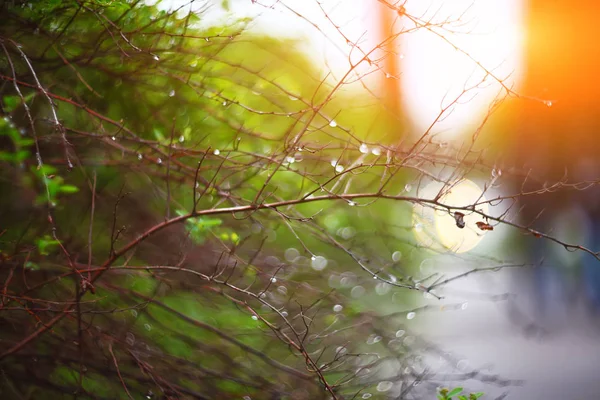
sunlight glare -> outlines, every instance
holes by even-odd
[[[483,220],[479,214],[462,210],[458,210],[464,214],[465,228],[459,228],[453,213],[457,210],[452,210],[452,214],[444,209],[435,210],[428,206],[418,204],[414,206],[413,217],[413,225],[416,239],[421,246],[442,252],[449,251],[457,253],[468,252],[477,246],[484,237],[484,232],[478,229],[476,223]],[[439,200],[440,203],[451,207],[466,207],[476,203],[484,202],[485,198],[482,191],[477,184],[470,180],[465,179],[456,183],[450,188],[446,186],[443,194]],[[419,198],[434,199],[443,187],[442,183],[432,183],[419,191]],[[476,207],[479,212],[488,213],[487,203]]]
[[[501,85],[494,77],[499,78],[509,89],[517,84],[521,75],[522,25],[522,0],[420,0],[406,2],[407,12],[424,23],[445,25],[419,29],[414,32],[401,35],[403,58],[402,70],[403,104],[414,128],[423,133],[435,120],[443,108],[449,107],[432,131],[441,135],[446,140],[455,138],[480,121],[498,94],[506,94]],[[495,76],[487,76],[481,65]],[[411,28],[410,22],[405,28]],[[465,87],[472,89],[465,92]]]

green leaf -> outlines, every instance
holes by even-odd
[[[28,158],[30,154],[28,151],[24,150],[20,150],[15,153],[13,158],[15,163],[20,163]]]
[[[460,394],[463,390],[463,388],[461,387],[456,387],[449,392],[447,396],[450,397]]]
[[[11,112],[16,109],[20,102],[20,98],[18,96],[14,95],[8,95],[3,97],[4,108],[6,112]]]
[[[40,268],[38,264],[31,261],[27,261],[24,265],[25,268],[31,270],[39,270]]]
[[[59,189],[60,192],[65,193],[75,193],[79,191],[79,189],[77,186],[71,185],[61,185]]]
[[[161,142],[165,140],[165,138],[161,130],[160,129],[155,127],[153,130],[153,133],[157,141]]]
[[[40,255],[49,255],[53,248],[59,244],[60,242],[52,238],[48,235],[45,235],[45,236],[36,240],[36,244]]]

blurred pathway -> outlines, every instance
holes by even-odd
[[[464,373],[475,370],[506,379],[523,381],[522,386],[500,387],[474,380],[458,384],[472,391],[485,390],[485,400],[500,398],[515,400],[559,400],[600,399],[600,317],[591,315],[578,304],[550,309],[554,314],[535,319],[532,306],[526,279],[513,273],[494,273],[492,277],[476,277],[461,282],[459,287],[454,288],[458,294],[461,288],[493,287],[495,293],[503,293],[517,277],[522,283],[514,303],[469,300],[467,309],[456,311],[425,313],[419,318],[421,325],[420,329],[426,337],[462,364],[454,366]],[[446,303],[456,303],[456,299],[447,298]],[[490,285],[490,279],[496,283]]]

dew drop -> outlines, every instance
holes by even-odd
[[[182,134],[179,138],[179,142],[182,143],[185,141],[185,138]]]
[[[395,251],[392,255],[392,261],[397,262],[401,260],[402,258],[402,253],[399,251]]]
[[[364,393],[361,398],[364,399],[368,399],[372,397],[372,394],[370,393]]]
[[[329,123],[329,126],[333,128],[337,127],[337,122],[335,120],[331,120]]]
[[[427,276],[434,273],[435,271],[435,263],[433,259],[429,258],[427,258],[422,261],[419,267],[420,272],[424,275]]]
[[[544,104],[548,107],[552,107],[553,104],[552,101],[551,101],[547,100],[549,101],[544,101]]]
[[[311,266],[314,270],[319,271],[323,270],[327,265],[328,262],[326,258],[322,256],[317,256],[313,258],[311,258]]]
[[[369,152],[369,149],[367,145],[363,143],[363,144],[360,145],[359,150],[361,153],[366,154]]]
[[[289,262],[293,262],[298,258],[300,254],[298,250],[294,248],[289,248],[285,250],[284,254],[284,258]]]
[[[364,295],[366,291],[365,288],[359,285],[356,286],[351,289],[351,296],[354,298],[358,298]]]
[[[335,304],[337,305],[334,305],[333,310],[335,312],[341,312],[343,310],[343,306],[339,304]]]
[[[346,240],[350,239],[355,236],[356,232],[354,228],[350,227],[344,227],[341,231],[341,237]]]
[[[468,307],[468,302],[465,302],[461,304],[461,308],[462,310],[466,310]]]
[[[343,172],[344,171],[344,167],[340,164],[339,164],[335,166],[335,171],[339,173]]]
[[[138,160],[142,160],[143,157],[141,153],[137,153],[139,154],[137,156]]]
[[[404,339],[403,344],[406,346],[411,346],[415,343],[416,339],[414,336],[408,336]]]
[[[375,292],[379,295],[383,295],[387,294],[391,290],[391,286],[388,284],[384,282],[380,282],[382,283],[378,283],[375,288]]]
[[[169,97],[174,97],[175,95],[175,90],[171,90],[169,93]]]
[[[255,315],[254,314],[251,318],[256,321],[258,320],[258,317]]]
[[[283,295],[287,295],[288,290],[287,289],[285,286],[279,286],[277,289],[278,292]]]
[[[375,344],[381,341],[382,337],[377,335],[372,334],[374,335],[370,335],[366,343],[369,345]]]
[[[405,332],[404,330],[398,330],[395,334],[396,337],[399,338],[403,336],[404,336]]]
[[[412,189],[412,185],[410,184],[406,184],[404,188],[404,189],[406,192],[410,192]]]
[[[352,207],[356,205],[356,203],[352,201],[350,201],[349,200],[348,205]]]
[[[135,336],[130,332],[129,331],[126,335],[126,342],[129,346],[133,346],[135,343]]]
[[[422,232],[423,230],[423,225],[420,223],[416,223],[418,224],[415,224],[414,228],[416,232]]]
[[[393,383],[390,381],[382,381],[378,383],[377,387],[377,391],[381,392],[385,392],[390,390],[393,386]]]
[[[158,158],[157,161],[158,164],[162,164],[162,159],[160,158]]]
[[[219,149],[215,149],[213,152],[214,155],[218,155],[220,154],[220,150]]]
[[[283,317],[287,317],[288,316],[288,312],[286,311],[282,311],[281,314]]]
[[[151,331],[152,328],[150,324],[146,323],[145,325],[144,323],[144,326],[147,331]]]
[[[273,283],[276,283],[277,281],[278,280],[274,277],[273,277],[269,280]]]
[[[111,137],[112,141],[116,141],[116,137],[114,136]]]
[[[372,154],[376,156],[382,155],[381,154],[381,149],[377,147],[374,147],[371,151]]]
[[[409,320],[411,320],[415,318],[416,314],[415,312],[409,312],[408,314],[407,312],[406,318]]]
[[[157,55],[154,55],[153,58],[155,61],[159,61],[160,59],[161,58]]]

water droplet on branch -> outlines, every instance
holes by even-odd
[[[393,383],[390,381],[382,381],[378,383],[377,387],[377,391],[381,392],[385,392],[390,390],[393,386]]]

